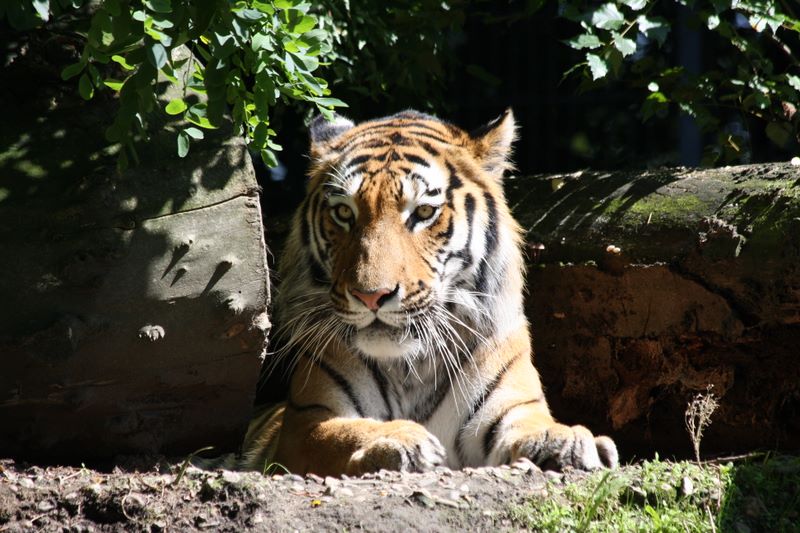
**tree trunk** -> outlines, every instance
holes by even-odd
[[[226,127],[211,133],[182,160],[176,156],[175,121],[157,120],[150,139],[137,145],[141,163],[120,174],[114,169],[115,157],[102,135],[118,105],[106,92],[87,104],[76,97],[74,80],[61,85],[58,76],[60,66],[41,59],[35,48],[11,66],[0,83],[0,113],[5,123],[0,139],[0,422],[0,453],[77,458],[136,452],[186,453],[208,444],[230,450],[239,444],[249,417],[269,326],[266,311],[269,289],[258,189],[245,144]],[[183,89],[165,84],[162,103],[181,93]]]
[[[702,442],[704,452],[738,452],[760,447],[789,449],[800,446],[800,169],[784,163],[705,170],[660,170],[638,174],[622,172],[529,177],[508,180],[507,194],[526,233],[529,260],[528,311],[533,327],[536,364],[542,374],[553,410],[562,419],[609,431],[620,443],[624,454],[648,455],[655,451],[688,455],[691,449],[683,415],[691,396],[708,388],[722,401]]]

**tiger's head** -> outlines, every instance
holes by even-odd
[[[509,158],[516,127],[511,110],[472,134],[431,116],[412,111],[358,124],[338,116],[333,122],[319,117],[311,123],[311,163],[307,195],[298,211],[281,268],[282,283],[278,299],[279,319],[301,335],[335,336],[362,355],[382,362],[434,354],[448,345],[455,349],[468,349],[466,338],[485,340],[522,322],[522,262],[519,250],[519,229],[507,209],[502,188],[503,173],[510,167]]]

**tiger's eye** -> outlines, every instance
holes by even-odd
[[[418,219],[422,220],[426,220],[430,218],[434,215],[435,211],[434,207],[430,205],[419,205],[415,210],[415,215]]]
[[[353,213],[352,209],[348,205],[344,204],[339,204],[334,207],[336,217],[343,221],[348,221],[352,217]]]

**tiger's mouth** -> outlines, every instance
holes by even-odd
[[[357,349],[369,357],[380,360],[390,360],[407,357],[414,355],[420,350],[421,343],[408,329],[390,325],[377,318],[368,325],[355,331],[354,344]]]

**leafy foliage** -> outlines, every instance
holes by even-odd
[[[800,117],[796,113],[796,105],[800,98],[800,21],[795,3],[787,0],[622,0],[613,0],[602,3],[586,0],[559,0],[559,11],[562,16],[580,25],[580,32],[566,42],[569,46],[583,52],[585,60],[568,72],[583,72],[585,89],[621,79],[642,93],[640,116],[643,121],[666,116],[675,109],[692,116],[703,131],[716,136],[716,142],[705,151],[704,164],[710,164],[747,160],[747,126],[759,123],[768,138],[780,148],[796,147],[800,137]],[[710,59],[714,66],[705,70],[680,61],[675,33],[685,30],[703,32],[703,38],[725,52]]]
[[[460,31],[465,21],[467,1],[459,0],[400,0],[389,2],[378,2],[371,0],[321,0],[315,9],[321,25],[332,37],[331,64],[323,69],[327,78],[348,101],[380,101],[382,108],[375,113],[385,113],[388,107],[413,107],[435,110],[447,102],[445,81],[448,72],[456,62],[453,39]],[[480,3],[473,0],[472,5]]]
[[[120,109],[106,133],[107,140],[126,147],[120,153],[120,165],[127,166],[129,156],[135,157],[134,140],[136,134],[146,135],[147,118],[162,107],[156,97],[159,74],[176,83],[179,75],[186,74],[184,95],[163,105],[163,113],[182,116],[187,125],[177,133],[177,150],[181,157],[187,155],[191,142],[204,138],[204,130],[218,128],[229,110],[236,128],[248,137],[251,149],[260,153],[266,164],[276,164],[274,152],[282,148],[273,141],[276,132],[270,127],[270,111],[280,101],[298,101],[310,103],[326,116],[332,116],[332,108],[346,104],[331,96],[327,82],[314,74],[322,62],[331,60],[331,37],[311,12],[311,4],[300,0],[251,0],[194,2],[187,0],[103,0],[93,9],[90,25],[83,35],[86,41],[79,61],[63,69],[62,79],[77,78],[79,95],[88,101],[97,91],[110,90],[119,93]],[[33,0],[28,2],[4,4],[0,16],[5,15],[13,26],[26,30],[66,11],[83,7],[86,0]],[[189,45],[191,56],[183,59],[175,51],[180,45]],[[120,79],[111,77],[114,72],[120,73]]]

